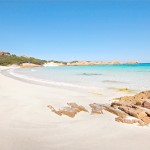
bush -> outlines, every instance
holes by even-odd
[[[27,57],[19,56],[21,57],[14,55],[10,55],[6,56],[8,55],[2,55],[4,56],[0,56],[0,65],[4,66],[16,64],[17,65],[19,65],[23,63],[31,63],[35,64],[42,65],[47,61],[45,60],[38,59],[31,57]]]

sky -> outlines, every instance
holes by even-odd
[[[7,51],[14,54],[32,56],[43,59],[52,60],[58,60],[67,61],[80,60],[103,61],[129,61],[150,62],[150,0],[78,0],[0,0],[0,50]]]

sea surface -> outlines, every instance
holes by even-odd
[[[137,91],[145,90],[149,90],[150,88],[150,63],[141,63],[143,64],[126,65],[128,64],[122,65],[108,65],[86,66],[66,66],[48,67],[26,68],[13,69],[8,71],[8,73],[12,76],[22,79],[39,83],[51,86],[65,87],[65,88],[69,87],[74,88],[91,90],[94,89],[105,89],[122,88],[126,88]]]

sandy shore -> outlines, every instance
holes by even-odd
[[[105,97],[92,97],[92,95],[85,95],[78,91],[76,91],[58,88],[46,87],[38,85],[31,84],[20,81],[4,76],[0,72],[0,116],[1,120],[0,127],[0,150],[68,150],[108,150],[112,149],[117,150],[127,150],[131,149],[142,150],[149,150],[150,146],[150,141],[149,143],[150,135],[150,127],[140,127],[135,125],[131,125],[119,123],[114,121],[115,116],[104,111],[104,115],[91,115],[88,113],[80,113],[74,118],[69,118],[66,116],[60,117],[52,113],[46,105],[52,105],[56,107],[64,106],[68,102],[76,102],[83,105],[89,110],[88,104],[93,102],[106,103],[107,101]],[[5,68],[0,67],[0,70]],[[114,97],[111,94],[110,97]]]

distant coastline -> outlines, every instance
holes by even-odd
[[[136,64],[140,63],[138,61],[134,61],[124,62],[125,63],[118,61],[112,61],[108,62],[102,61],[78,61],[66,62],[62,61],[46,60],[42,60],[37,58],[26,56],[17,56],[8,52],[0,51],[0,66],[11,66],[11,65],[15,66],[19,66],[23,68],[33,67],[50,66],[84,66],[101,65],[112,65],[129,64]]]
[[[137,64],[140,62],[134,61],[126,62],[124,63],[117,61],[106,62],[102,61],[78,61],[74,62],[69,62],[65,65],[68,66],[82,66],[97,65],[113,65],[128,64]]]

